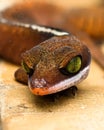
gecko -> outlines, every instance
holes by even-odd
[[[91,58],[91,54],[89,49],[86,44],[73,34],[73,30],[71,28],[72,25],[68,26],[68,19],[72,19],[70,20],[73,24],[75,20],[74,21],[71,17],[71,15],[67,16],[66,21],[59,24],[59,21],[55,27],[49,27],[53,24],[54,26],[56,23],[55,24],[52,20],[52,24],[49,20],[46,25],[39,25],[34,19],[30,18],[30,14],[29,14],[22,12],[22,14],[26,14],[24,16],[17,13],[18,14],[16,14],[15,10],[13,15],[12,12],[15,8],[15,6],[9,8],[10,12],[9,13],[8,9],[0,13],[0,56],[14,63],[20,65],[21,63],[22,67],[16,71],[14,75],[16,80],[22,83],[27,84],[30,89],[31,92],[36,95],[46,95],[56,93],[76,85],[78,84],[85,79],[88,75],[89,70],[90,68]],[[80,23],[85,23],[83,19],[79,19],[79,24],[77,25],[78,27],[76,30],[79,28],[83,28],[84,27],[79,27]],[[102,31],[101,35],[98,33],[99,36],[103,38],[103,31]],[[61,14],[61,20],[63,16],[63,11]],[[91,33],[90,29],[86,29]],[[94,37],[96,35],[90,34]],[[71,14],[74,16],[73,12]],[[23,10],[25,10],[24,8],[23,6]],[[43,18],[43,22],[44,24],[44,20]],[[97,30],[99,33],[99,30],[97,29]],[[49,26],[45,26],[48,25],[49,23]],[[26,15],[28,16],[24,17]]]

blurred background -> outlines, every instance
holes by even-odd
[[[45,1],[41,0],[34,0],[34,2],[38,2],[47,3],[54,4],[60,6],[64,8],[70,8],[68,7],[72,8],[75,7],[73,8],[80,7],[87,7],[94,6],[103,5],[104,3],[104,1],[102,0],[89,0],[91,1],[87,0],[82,1],[84,0],[76,0],[78,1],[74,0],[63,0],[65,1],[61,0],[56,0],[58,1],[54,0],[43,0]],[[12,4],[13,3],[25,2],[23,3],[28,2],[28,0],[17,0],[19,1],[11,0],[7,1],[9,0],[0,0],[0,8],[2,8]],[[32,1],[33,3],[33,0],[29,0],[30,3]]]

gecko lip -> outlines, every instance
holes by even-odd
[[[58,92],[64,90],[73,86],[79,83],[87,77],[89,70],[90,66],[88,66],[82,70],[76,75],[72,77],[59,82],[60,83],[57,83],[53,85],[49,85],[43,78],[41,79],[36,79],[32,81],[30,80],[28,81],[29,87],[33,94],[38,95],[46,95]]]

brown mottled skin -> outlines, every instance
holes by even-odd
[[[37,24],[60,28],[69,32],[73,33],[79,39],[82,41],[86,42],[85,43],[91,51],[92,55],[92,56],[103,69],[104,67],[104,56],[103,54],[95,43],[96,41],[101,42],[103,39],[104,41],[104,23],[103,25],[104,17],[104,7],[102,6],[83,9],[75,9],[69,10],[71,9],[66,9],[66,10],[59,7],[54,6],[54,5],[42,2],[43,3],[39,3],[32,1],[30,2],[26,2],[24,5],[24,2],[19,4],[15,5],[11,8],[11,7],[5,10],[7,11],[2,12],[4,17],[10,20],[13,20],[26,23],[37,23]]]
[[[36,45],[52,36],[53,35],[48,35],[45,33],[39,32],[38,34],[36,30],[28,29],[23,27],[13,26],[11,21],[11,24],[7,23],[8,24],[2,24],[1,22],[0,27],[0,55],[4,58],[8,60],[14,62],[12,63],[19,64],[20,66],[21,60],[21,53],[26,51],[27,50],[31,48],[35,45]],[[12,54],[15,53],[15,56]],[[10,45],[10,47],[7,46]],[[35,38],[34,36],[35,34]]]
[[[17,64],[21,64],[21,58],[22,56],[22,61],[24,61],[32,71],[31,75],[27,75],[24,71],[23,69],[19,69],[15,74],[16,80],[26,84],[29,83],[29,86],[32,92],[37,95],[45,95],[58,92],[67,88],[66,86],[61,86],[61,88],[57,88],[57,85],[61,83],[59,82],[65,81],[68,79],[70,79],[76,75],[71,74],[67,75],[63,74],[59,69],[65,67],[68,62],[74,57],[79,55],[82,59],[82,65],[80,71],[83,71],[90,64],[91,56],[88,48],[84,45],[82,41],[78,40],[76,37],[69,33],[69,35],[61,36],[56,36],[50,33],[40,32],[31,28],[25,28],[25,26],[22,27],[15,25],[12,24],[12,21],[19,21],[20,24],[24,22],[24,26],[28,22],[31,26],[31,23],[40,23],[46,25],[52,25],[52,24],[56,27],[58,27],[64,29],[68,31],[71,30],[75,35],[77,32],[77,36],[81,39],[85,38],[88,43],[94,43],[89,39],[88,34],[87,34],[82,31],[85,31],[90,34],[94,39],[94,37],[98,38],[99,37],[103,39],[104,37],[104,28],[100,27],[100,24],[99,25],[100,29],[96,29],[93,27],[93,23],[97,22],[95,21],[96,17],[94,14],[94,19],[93,21],[90,17],[90,22],[85,22],[89,14],[85,9],[85,13],[84,11],[80,10],[76,12],[77,11],[71,11],[73,12],[66,13],[62,10],[58,9],[54,10],[53,7],[47,8],[45,7],[45,11],[40,11],[40,15],[37,15],[39,11],[39,6],[43,8],[44,6],[42,5],[36,6],[38,5],[29,4],[20,6],[14,6],[1,13],[1,18],[5,18],[9,21],[6,23],[0,23],[0,56],[8,60]],[[87,77],[88,72],[84,73],[81,78],[78,82],[78,83]],[[102,23],[99,16],[99,21],[97,23]],[[90,48],[93,44],[87,44]],[[102,67],[104,62],[104,61],[98,62],[102,64]],[[88,30],[86,27],[88,23],[89,26]],[[95,53],[91,53],[96,57],[97,57]],[[78,12],[80,13],[83,12],[82,15],[79,15]],[[99,11],[101,15],[103,11]],[[81,28],[82,32],[78,32]],[[101,55],[103,60],[103,57],[100,53],[100,57]],[[33,10],[35,10],[33,15]],[[77,83],[75,82],[74,86]],[[94,12],[96,11],[91,10]],[[61,19],[66,18],[63,20]],[[76,29],[73,28],[76,27]],[[69,87],[71,87],[70,84]],[[51,10],[53,9],[54,11]],[[45,15],[42,14],[47,14]],[[49,16],[51,15],[52,17]]]
[[[34,94],[39,95],[45,95],[58,92],[67,88],[64,85],[60,87],[54,87],[54,86],[67,79],[69,79],[75,75],[71,74],[66,75],[61,72],[60,69],[65,67],[70,60],[75,57],[79,55],[82,59],[82,65],[80,71],[89,66],[91,57],[88,48],[79,40],[74,36],[72,34],[68,34],[63,36],[56,36],[52,34],[43,32],[43,34],[36,30],[31,29],[33,28],[28,28],[16,26],[11,25],[11,21],[10,24],[7,20],[6,24],[0,24],[1,32],[0,30],[0,35],[3,35],[3,37],[0,37],[1,46],[0,49],[0,55],[8,60],[18,64],[20,63],[20,54],[22,58],[22,60],[31,70],[32,68],[32,73],[28,75],[26,74],[24,70],[20,68],[20,69],[16,71],[15,76],[16,80],[23,83],[27,84],[28,81],[30,89]],[[86,73],[82,75],[78,82],[82,81],[88,74],[88,72],[86,72]],[[10,43],[10,47],[8,47],[8,51],[6,46],[9,45]],[[32,48],[29,50],[27,49]],[[70,84],[69,87],[71,87]],[[24,51],[27,50],[26,52]]]
[[[53,91],[57,92],[53,86],[61,81],[65,81],[64,80],[72,77],[73,76],[72,74],[68,75],[65,75],[59,71],[61,67],[62,68],[65,67],[66,64],[74,57],[78,55],[80,55],[82,58],[82,65],[81,70],[83,70],[90,62],[90,55],[89,51],[85,45],[84,45],[72,35],[68,35],[70,36],[63,36],[59,37],[57,36],[43,42],[37,46],[28,51],[22,55],[23,60],[28,66],[34,70],[35,70],[32,75],[29,79],[30,80],[31,88],[34,92],[36,94],[37,89],[39,90],[38,93],[43,94],[47,94],[55,92]],[[41,89],[35,86],[34,83],[38,79],[45,79],[46,83],[42,83],[43,87]],[[42,91],[42,89],[45,89],[45,92],[44,90]],[[48,89],[51,88],[51,90]],[[41,90],[42,92],[40,92]],[[38,57],[35,57],[36,56]]]

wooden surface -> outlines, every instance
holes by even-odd
[[[64,130],[62,129],[69,130],[102,130],[104,129],[104,70],[98,66],[98,64],[92,59],[91,67],[89,75],[87,79],[80,84],[78,86],[78,91],[75,97],[74,97],[70,94],[70,90],[65,91],[60,94],[61,95],[55,94],[57,95],[43,97],[39,97],[32,95],[28,88],[24,85],[17,83],[14,79],[13,74],[14,72],[18,67],[5,61],[5,60],[1,59],[0,62],[0,104],[1,118],[1,122],[3,130]]]

